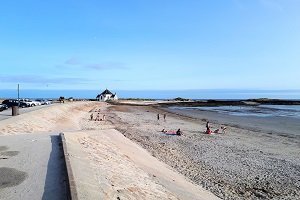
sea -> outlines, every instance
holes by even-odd
[[[300,100],[300,90],[239,90],[217,89],[201,89],[199,90],[110,90],[114,93],[116,92],[119,98],[129,98],[152,99],[160,100],[167,99],[173,99],[179,97],[188,99],[201,100],[209,99],[230,100],[236,99],[237,100],[246,99],[261,98],[284,99],[289,99]],[[93,99],[104,90],[53,90],[47,89],[43,90],[31,89],[20,89],[19,94],[20,98],[28,98],[35,99],[39,98],[48,99],[56,99],[62,96],[66,98],[70,97],[84,99]],[[0,89],[0,99],[11,98],[17,98],[18,94],[17,90],[7,89]]]

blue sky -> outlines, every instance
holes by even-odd
[[[20,1],[11,0],[1,2],[0,7],[0,89],[14,89],[19,82],[23,89],[101,89],[106,88],[122,90],[171,89],[300,89],[300,0],[294,0],[132,0],[54,0],[48,1],[32,0]]]

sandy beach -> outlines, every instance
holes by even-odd
[[[68,152],[72,159],[79,158],[72,165],[78,185],[78,194],[82,194],[79,199],[95,199],[91,197],[106,199],[139,199],[143,198],[150,199],[218,199],[215,195],[189,180],[167,165],[153,157],[144,149],[131,141],[119,132],[114,129],[117,125],[108,121],[114,114],[107,110],[109,104],[93,102],[75,102],[73,103],[59,104],[30,112],[11,118],[0,121],[0,130],[3,146],[3,155],[7,154],[6,146],[22,146],[24,141],[35,142],[34,154],[26,147],[18,148],[20,156],[14,158],[6,157],[0,160],[0,172],[4,173],[8,170],[17,170],[11,172],[15,177],[23,176],[15,180],[7,179],[10,183],[5,183],[0,191],[0,197],[4,199],[21,199],[22,195],[26,199],[63,199],[63,193],[49,193],[50,190],[59,191],[60,185],[65,183],[65,176],[59,177],[60,172],[61,152],[59,152],[59,144],[54,144],[52,138],[57,137],[58,133],[65,132],[69,133],[67,139],[68,144],[75,143]],[[98,112],[101,117],[105,114],[108,120],[102,121],[90,121],[91,112],[96,116]],[[51,188],[49,184],[52,180],[53,185],[59,183],[58,187]],[[33,185],[38,185],[38,191],[31,190]],[[27,164],[20,166],[20,159]],[[27,163],[28,158],[35,164]],[[43,149],[43,145],[53,147]],[[92,185],[95,189],[93,193],[90,189]],[[44,156],[43,160],[34,160],[40,158]],[[65,191],[64,184],[61,190]],[[46,185],[40,184],[45,181]],[[85,187],[88,182],[89,188]],[[10,141],[15,141],[12,145]]]
[[[300,160],[298,155],[300,150],[300,142],[297,137],[291,138],[265,132],[252,130],[242,127],[228,126],[226,134],[204,135],[206,119],[198,119],[167,112],[161,109],[150,106],[118,105],[110,105],[105,103],[89,102],[76,102],[72,103],[61,104],[22,114],[16,117],[0,121],[0,135],[13,135],[43,133],[82,132],[82,134],[75,134],[70,136],[88,156],[88,161],[94,168],[97,187],[115,192],[121,191],[121,199],[141,199],[141,193],[147,197],[171,199],[192,199],[185,196],[179,197],[171,188],[177,184],[165,184],[160,176],[154,177],[149,168],[139,165],[138,158],[134,158],[134,153],[119,146],[122,142],[116,142],[122,137],[114,132],[110,135],[99,134],[103,131],[115,129],[128,139],[136,144],[136,148],[141,148],[141,152],[146,151],[140,157],[147,154],[158,162],[162,162],[165,167],[172,171],[174,177],[181,177],[203,194],[212,195],[201,188],[204,188],[220,198],[225,199],[297,199],[300,195]],[[170,135],[162,133],[162,129],[175,130],[179,128],[183,131],[183,136]],[[89,119],[91,114],[105,116],[105,121],[93,121]],[[221,127],[220,120],[211,125],[215,128]],[[186,193],[193,193],[193,190],[186,189]],[[166,121],[162,116],[166,113]],[[125,170],[129,173],[119,173]],[[157,120],[158,112],[161,117]],[[152,185],[150,190],[147,185]],[[104,159],[109,156],[110,160]],[[108,195],[107,199],[113,197]]]
[[[268,199],[272,198],[277,199],[297,199],[300,194],[300,161],[299,157],[300,147],[300,141],[298,137],[288,137],[276,134],[272,135],[267,132],[250,130],[242,127],[227,127],[227,134],[222,134],[210,135],[204,134],[206,119],[195,119],[191,117],[185,117],[177,114],[167,113],[166,121],[161,119],[157,121],[157,113],[163,114],[165,111],[157,108],[137,106],[113,106],[108,109],[114,114],[111,118],[112,123],[117,124],[117,128],[127,137],[141,145],[159,159],[171,166],[179,172],[187,177],[195,183],[204,187],[223,199]],[[166,135],[160,132],[162,129],[171,130],[175,130],[179,128],[185,133],[181,137]],[[222,124],[212,123],[213,128],[220,128]]]

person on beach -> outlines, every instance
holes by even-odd
[[[210,130],[210,126],[209,121],[207,121],[206,126],[206,132],[207,134],[211,134],[213,132]]]
[[[221,133],[220,130],[221,129],[223,134],[227,133],[225,132],[226,130],[226,126],[221,126],[221,128],[220,129],[216,129],[216,130],[212,132],[214,133]]]
[[[216,130],[212,132],[214,133],[219,133],[219,130],[221,129],[216,129]]]
[[[161,119],[160,118],[159,114],[157,114],[157,120]]]
[[[163,116],[164,120],[165,122],[166,120],[166,116],[165,112]]]
[[[168,130],[168,131],[164,129],[163,128],[161,132],[169,135],[176,135],[181,136],[182,134],[182,132],[179,128],[177,131],[173,130]]]
[[[224,133],[225,135],[227,127],[225,126],[221,126],[222,133]]]
[[[181,132],[180,128],[176,131],[176,135],[181,136],[182,134],[182,130]]]
[[[104,113],[102,120],[105,121],[105,119],[106,115]]]
[[[100,113],[97,113],[97,117],[96,117],[95,121],[100,121]]]
[[[93,112],[90,116],[90,119],[92,122],[93,118]]]
[[[207,121],[206,126],[207,130],[208,129],[210,128],[209,121]]]

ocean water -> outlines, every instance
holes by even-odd
[[[119,98],[131,98],[154,99],[173,99],[178,97],[190,99],[239,99],[262,98],[285,99],[300,99],[300,90],[229,90],[221,89],[207,90],[204,89],[200,90],[111,90],[113,93],[116,92]],[[66,98],[70,97],[77,98],[92,99],[96,97],[100,93],[104,90],[103,89],[95,90],[38,90],[20,89],[20,98],[49,98],[54,99],[63,96]],[[11,90],[13,89],[5,90],[1,89],[0,92],[0,98],[17,98],[17,90]]]
[[[245,116],[266,117],[275,117],[273,116],[282,117],[289,117],[293,118],[300,119],[300,105],[260,105],[258,106],[227,106],[205,107],[170,107],[170,109],[175,109],[184,110],[188,111],[189,110],[196,110],[211,111],[220,113],[225,114],[237,116]]]

